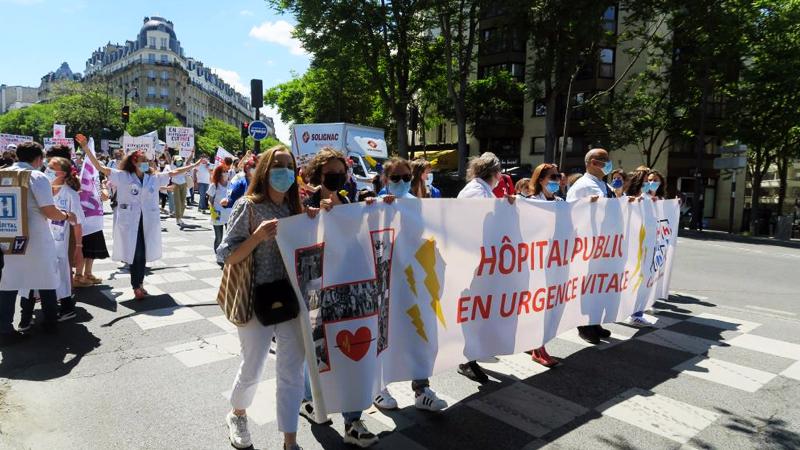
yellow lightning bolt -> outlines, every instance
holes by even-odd
[[[439,297],[440,284],[436,272],[436,263],[435,240],[431,239],[422,244],[415,255],[417,260],[425,271],[426,275],[424,280],[424,284],[430,294],[432,299],[430,304],[440,323],[446,328],[446,324]]]
[[[632,275],[636,275],[638,272],[638,278],[632,290],[635,292],[639,289],[638,288],[643,280],[643,276],[641,272],[642,263],[646,254],[646,250],[644,246],[644,242],[646,237],[646,230],[644,226],[645,225],[641,225],[639,235],[639,246],[637,258],[637,263]]]
[[[421,318],[421,313],[418,305],[415,304],[407,310],[407,313],[411,318],[412,323],[415,327],[418,335],[426,342],[429,342],[425,331],[424,324]]]
[[[407,282],[411,290],[415,297],[417,296],[416,284],[413,269],[411,265],[408,265],[404,272],[406,276],[407,280]]]

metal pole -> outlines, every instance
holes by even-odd
[[[260,141],[256,140],[254,140],[254,154],[259,154],[260,152]],[[260,116],[260,110],[257,106],[255,109],[255,120],[258,121]]]
[[[733,176],[731,186],[730,208],[729,215],[729,233],[732,234],[734,233],[734,214],[736,202],[736,183],[738,174],[738,170],[733,170]]]

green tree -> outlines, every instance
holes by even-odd
[[[735,136],[742,142],[748,145],[749,153],[748,169],[750,173],[752,186],[751,219],[751,231],[755,233],[757,229],[755,222],[760,217],[761,201],[761,182],[772,164],[777,165],[780,182],[778,210],[781,214],[786,192],[788,168],[794,158],[800,158],[800,92],[797,88],[796,74],[800,72],[800,29],[797,25],[800,21],[800,0],[762,0],[756,2],[759,9],[758,18],[751,22],[750,32],[745,35],[748,49],[747,59],[734,95],[738,113],[729,117]]]
[[[51,137],[53,128],[55,105],[51,104],[35,104],[27,107],[10,111],[0,116],[0,133],[6,133],[24,135],[33,137],[35,141],[42,142],[44,137]]]
[[[99,139],[103,137],[102,132],[103,128],[108,128],[113,135],[122,135],[122,127],[121,115],[122,101],[110,95],[110,89],[107,84],[99,82],[92,83],[72,83],[60,85],[59,97],[55,97],[52,103],[55,107],[54,114],[55,123],[66,124],[68,136],[79,133]]]
[[[182,126],[180,120],[171,112],[162,108],[136,108],[131,110],[129,122],[125,130],[132,136],[137,136],[157,130],[159,139],[165,140],[166,127],[171,126]]]
[[[496,74],[477,80],[471,81],[468,85],[466,99],[466,122],[473,132],[480,127],[482,123],[488,122],[499,117],[508,118],[513,126],[519,126],[522,118],[518,113],[525,95],[525,85],[517,81],[509,72],[504,70]]]
[[[195,135],[196,152],[212,157],[216,154],[217,147],[221,147],[234,154],[242,152],[242,145],[241,130],[237,127],[217,119],[213,118],[207,118],[204,122],[203,127],[196,130]],[[272,137],[268,137],[262,140],[260,146],[262,151],[276,145],[285,145],[277,139]],[[254,142],[252,138],[248,136],[245,140],[245,151],[252,150]]]
[[[295,29],[295,36],[302,42],[305,49],[315,55],[340,56],[347,54],[360,57],[359,65],[363,65],[370,72],[372,84],[391,114],[395,131],[397,150],[401,156],[408,157],[408,108],[413,96],[418,90],[436,59],[438,42],[431,31],[436,22],[429,9],[429,2],[414,0],[402,0],[367,2],[348,0],[333,2],[317,0],[269,0],[279,11],[293,14],[298,24]]]

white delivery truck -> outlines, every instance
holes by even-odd
[[[326,123],[322,124],[296,124],[292,126],[292,151],[301,165],[308,161],[323,147],[331,147],[340,151],[353,161],[353,175],[357,182],[358,189],[365,189],[374,190],[372,180],[376,174],[374,164],[388,158],[388,152],[383,129],[346,123]]]

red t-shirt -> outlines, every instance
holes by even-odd
[[[505,174],[501,174],[499,183],[493,190],[495,197],[499,198],[503,198],[507,195],[515,195],[515,190],[513,181],[509,175]]]

